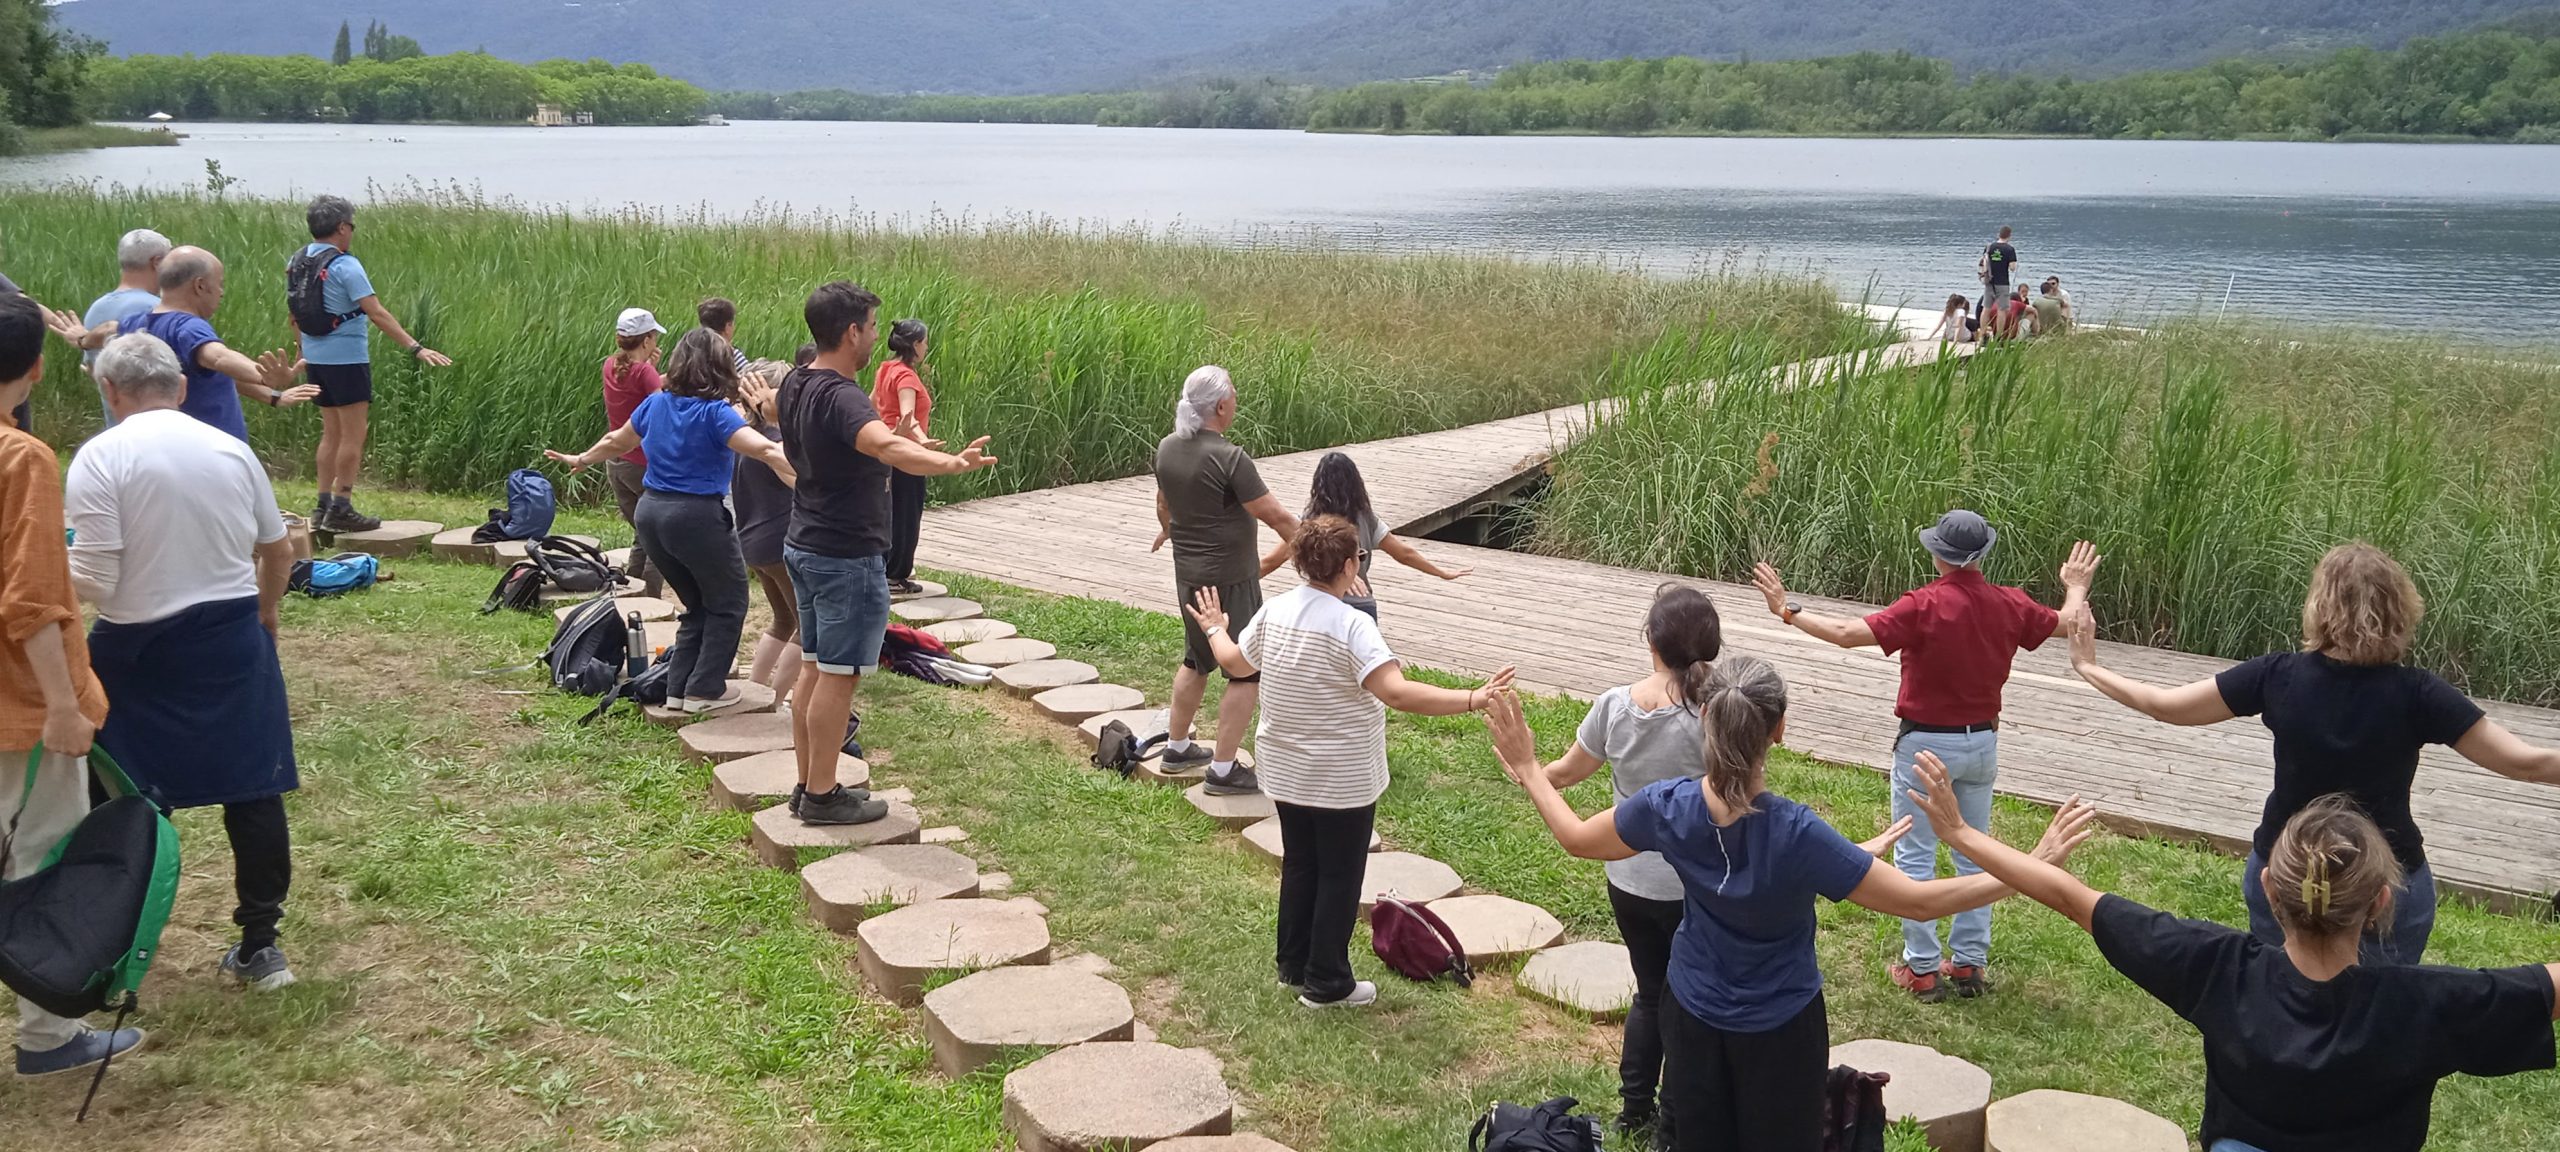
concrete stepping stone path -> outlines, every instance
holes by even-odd
[[[789,752],[794,746],[790,718],[773,710],[741,715],[724,715],[686,726],[679,731],[678,738],[692,762],[715,764],[752,755],[776,751]]]
[[[714,801],[722,806],[750,813],[787,800],[798,781],[796,752],[787,747],[717,762],[712,765],[710,792]],[[838,753],[837,780],[846,787],[867,788],[871,774],[865,760]]]
[[[472,525],[443,530],[431,537],[429,546],[432,556],[441,559],[467,563],[496,564],[494,543],[473,542],[472,536],[478,526]]]
[[[1280,826],[1276,816],[1242,828],[1241,834],[1249,848],[1259,855],[1275,863],[1281,860],[1284,855]],[[1382,840],[1373,827],[1369,840],[1369,852],[1378,852],[1382,846]]]
[[[1009,693],[1026,699],[1056,688],[1099,681],[1099,672],[1092,665],[1069,659],[1047,659],[1023,663],[996,670],[993,679]]]
[[[940,900],[974,897],[980,893],[980,878],[976,861],[942,846],[921,844],[884,844],[828,857],[801,868],[803,895],[814,917],[832,931],[850,933],[876,911]]]
[[[1430,909],[1450,926],[1470,964],[1479,966],[1526,956],[1561,943],[1566,930],[1559,920],[1540,907],[1500,895],[1483,894],[1456,896],[1430,901]]]
[[[974,618],[982,615],[983,609],[977,602],[963,598],[944,596],[935,596],[893,602],[891,610],[893,618],[912,625],[925,625],[955,620]]]
[[[1044,641],[1016,636],[964,644],[955,649],[954,655],[963,662],[998,668],[1056,657],[1056,647]]]
[[[1925,1129],[1931,1146],[1941,1152],[1983,1152],[1992,1079],[1984,1069],[1926,1046],[1867,1038],[1831,1048],[1828,1063],[1888,1074],[1891,1078],[1884,1090],[1884,1104],[1890,1118],[1912,1117]]]
[[[2133,1105],[2109,1098],[2040,1088],[1992,1103],[1986,1113],[1986,1152],[2186,1152],[2187,1136],[2179,1124],[2149,1113]]]
[[[617,596],[614,601],[616,614],[627,619],[629,615],[636,612],[644,623],[673,620],[677,612],[676,604],[666,599],[633,594]],[[554,608],[555,621],[564,621],[591,597],[582,595],[574,602],[560,605]],[[630,582],[627,586],[637,589],[637,582]]]
[[[961,645],[1011,638],[1019,634],[1016,626],[1007,622],[979,617],[960,620],[949,620],[925,626],[922,630],[947,645]]]
[[[1131,1040],[1135,1021],[1132,1003],[1122,986],[1098,975],[1076,969],[1047,965],[998,967],[976,973],[927,993],[923,999],[924,1018],[936,1065],[947,1076],[957,1079],[993,1061],[1008,1047],[1058,1048],[1090,1042]]]
[[[1276,816],[1276,809],[1267,795],[1257,792],[1238,795],[1212,795],[1207,792],[1205,782],[1185,789],[1184,795],[1194,807],[1227,829],[1237,831]]]
[[[1446,864],[1409,852],[1377,852],[1369,856],[1362,884],[1360,902],[1364,912],[1373,907],[1381,895],[1392,895],[1409,903],[1424,904],[1456,895],[1463,886],[1462,878]]]
[[[1047,965],[1051,944],[1045,917],[1035,904],[1012,900],[956,899],[917,904],[863,920],[857,927],[858,961],[864,976],[883,997],[908,1008],[922,1002],[926,980],[936,971],[977,971],[1011,965]]]
[[[378,528],[366,531],[328,533],[330,551],[362,551],[383,559],[406,558],[428,549],[433,538],[445,531],[444,524],[419,520],[384,520]]]
[[[1122,685],[1093,683],[1071,685],[1040,692],[1031,698],[1036,711],[1054,720],[1074,725],[1091,716],[1113,711],[1125,710],[1144,703],[1145,697],[1140,690]]]
[[[1624,945],[1613,941],[1581,941],[1546,949],[1529,958],[1516,979],[1515,986],[1531,997],[1602,1022],[1622,1019],[1630,1009],[1635,987],[1630,954]]]
[[[1187,1136],[1159,1142],[1149,1146],[1149,1152],[1293,1152],[1289,1148],[1259,1134],[1242,1133],[1225,1136]]]
[[[869,823],[852,825],[805,825],[782,804],[762,809],[751,815],[751,843],[759,860],[774,868],[798,869],[807,859],[884,844],[918,844],[922,818],[909,803],[889,802],[887,816]]]
[[[775,709],[777,698],[773,690],[761,684],[742,679],[729,679],[726,685],[740,695],[738,702],[707,713],[689,714],[667,706],[643,706],[643,716],[653,723],[666,727],[679,727],[705,720],[771,712]]]
[[[1094,1042],[1061,1049],[1006,1076],[1003,1088],[1003,1115],[1022,1152],[1090,1152],[1147,1147],[1180,1136],[1230,1134],[1234,1105],[1216,1058],[1203,1050],[1171,1048],[1158,1042]]]

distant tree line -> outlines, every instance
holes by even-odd
[[[1199,128],[1304,128],[1317,93],[1314,89],[1267,80],[1212,79],[1159,90],[1034,96],[883,95],[834,90],[810,90],[785,93],[727,92],[710,96],[709,110],[732,118],[850,121],[993,122]]]
[[[413,40],[376,23],[365,32],[360,53],[351,50],[349,29],[342,24],[329,60],[307,55],[134,56],[97,58],[89,68],[91,106],[105,118],[136,119],[161,111],[182,119],[386,123],[442,121],[489,123],[524,121],[539,104],[557,104],[569,113],[588,112],[598,124],[684,124],[701,115],[705,97],[699,89],[640,64],[614,65],[601,60],[553,60],[527,66],[475,51],[426,56]]]
[[[104,49],[97,42],[53,26],[51,8],[41,0],[0,0],[0,156],[15,154],[25,148],[24,128],[66,127],[86,122],[84,99],[91,68]]]

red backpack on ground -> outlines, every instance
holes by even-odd
[[[1370,915],[1374,953],[1391,968],[1410,979],[1427,982],[1446,974],[1462,987],[1472,986],[1472,971],[1451,929],[1426,907],[1388,896],[1379,897]]]

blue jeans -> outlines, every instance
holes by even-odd
[[[2406,874],[2404,889],[2394,895],[2392,928],[2387,936],[2368,929],[2359,949],[2360,965],[2418,965],[2431,934],[2436,912],[2437,890],[2431,867],[2423,866]],[[2280,947],[2284,937],[2259,876],[2267,864],[2262,855],[2253,851],[2244,863],[2243,891],[2250,917],[2250,934],[2261,942]]]
[[[882,555],[845,558],[800,551],[785,544],[784,561],[796,597],[803,657],[825,674],[864,675],[876,671],[890,613],[891,598]]]
[[[1912,732],[1900,738],[1895,747],[1892,776],[1892,815],[1897,819],[1907,815],[1915,820],[1912,830],[1893,849],[1897,870],[1918,881],[1936,878],[1940,839],[1927,816],[1906,792],[1923,787],[1913,767],[1918,751],[1931,751],[1944,763],[1966,823],[1979,830],[1989,831],[1996,770],[1996,731],[1969,733]],[[1979,967],[1986,964],[1991,932],[1991,910],[1988,906],[1955,915],[1947,944],[1955,964]],[[1938,971],[1941,959],[1937,921],[1904,920],[1904,961],[1918,974]],[[1978,874],[1982,869],[1962,853],[1952,853],[1958,876]]]
[[[2254,1146],[2232,1139],[2217,1140],[2209,1152],[2264,1152]]]

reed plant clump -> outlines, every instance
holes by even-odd
[[[724,295],[739,304],[741,348],[782,359],[807,338],[800,307],[810,287],[851,278],[883,296],[885,320],[914,315],[931,325],[935,433],[948,438],[993,434],[1000,467],[936,485],[945,500],[1132,474],[1146,466],[1184,375],[1203,362],[1228,365],[1243,390],[1242,441],[1255,452],[1297,450],[1435,430],[1571,403],[1595,393],[1615,356],[1672,328],[1756,328],[1775,344],[1813,354],[1862,336],[1817,282],[1732,274],[1663,279],[1596,264],[1539,265],[1488,257],[1371,255],[1288,237],[1238,249],[1140,231],[1077,229],[1042,220],[931,219],[911,225],[777,208],[745,219],[637,211],[599,215],[489,202],[455,189],[413,188],[366,196],[355,247],[386,302],[416,336],[454,358],[452,368],[422,369],[377,340],[377,392],[367,466],[375,479],[443,490],[486,489],[514,468],[539,464],[542,447],[582,447],[603,431],[599,371],[619,309],[645,306],[680,333],[700,297]],[[230,294],[214,323],[228,343],[251,353],[292,344],[280,269],[305,236],[295,202],[68,187],[3,191],[6,271],[47,304],[78,308],[112,284],[115,238],[143,225],[227,259]],[[66,449],[97,422],[93,391],[64,356],[39,392],[39,429]],[[308,409],[250,412],[253,441],[281,474],[305,470],[319,421]],[[600,482],[582,477],[569,494],[594,499]]]
[[[2295,645],[2310,569],[2329,546],[2360,538],[2390,550],[2411,570],[2430,604],[2414,659],[2482,695],[2535,704],[2560,703],[2560,660],[2546,640],[2560,631],[2560,418],[2550,369],[2462,356],[2436,344],[2333,332],[2313,335],[2227,327],[2161,330],[2136,341],[2083,336],[1898,371],[1859,358],[1793,389],[1777,369],[1790,355],[1749,334],[1667,338],[1622,360],[1631,376],[1714,383],[1712,388],[1631,391],[1622,411],[1561,457],[1534,536],[1538,549],[1623,565],[1739,581],[1763,558],[1803,591],[1881,603],[1934,575],[1913,534],[1951,506],[1973,507],[2001,532],[1990,575],[2057,598],[2056,567],[2074,539],[2093,539],[2106,557],[2094,600],[2106,637],[2238,659]]]

